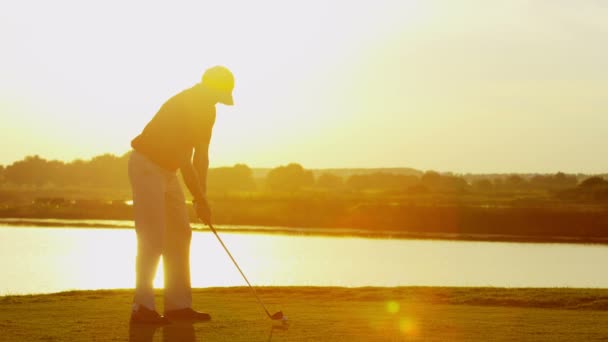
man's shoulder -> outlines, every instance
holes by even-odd
[[[175,94],[171,97],[165,102],[165,105],[173,105],[182,104],[188,101],[192,101],[196,96],[195,92],[194,87],[190,87],[190,88],[185,89]]]
[[[181,125],[190,126],[190,129],[196,131],[201,129],[206,130],[210,129],[215,124],[216,111],[215,104],[211,102],[208,96],[205,96],[205,92],[195,86],[178,93],[165,102],[157,115],[171,121],[178,123]]]
[[[195,110],[208,109],[214,106],[208,101],[204,95],[201,96],[199,89],[197,89],[195,84],[195,86],[185,89],[174,95],[167,100],[166,100],[161,109],[165,111],[174,112],[187,112]]]

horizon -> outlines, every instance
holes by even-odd
[[[424,169],[411,166],[396,166],[346,167],[309,167],[296,161],[289,161],[270,166],[258,165],[252,165],[242,162],[238,162],[228,165],[209,165],[210,169],[227,167],[229,168],[239,164],[245,165],[253,170],[268,169],[268,170],[294,163],[301,165],[304,169],[313,171],[350,170],[406,170],[423,173],[428,172],[437,172],[441,174],[451,174],[459,176],[472,175],[472,176],[495,175],[553,175],[559,173],[563,173],[569,175],[600,176],[608,174],[608,172],[589,173],[583,172],[566,172],[562,170],[557,170],[553,172],[512,172],[508,171],[490,172],[456,172],[451,170]],[[89,162],[94,158],[104,155],[110,155],[118,158],[132,151],[128,151],[121,154],[116,154],[108,152],[86,158],[77,158],[69,160],[50,159],[38,154],[30,155],[25,156],[8,164],[0,164],[0,166],[5,168],[16,162],[22,161],[29,157],[38,157],[47,161],[58,161],[67,164],[79,161]]]
[[[205,68],[221,63],[231,68],[236,76],[235,108],[219,106],[210,153],[211,165],[279,165],[294,159],[308,168],[385,168],[402,167],[460,173],[570,173],[603,174],[608,168],[608,142],[605,138],[608,78],[605,62],[608,55],[608,5],[598,2],[571,3],[564,1],[485,1],[407,0],[349,4],[348,12],[338,3],[315,1],[296,4],[277,1],[210,3],[182,1],[168,5],[111,1],[91,5],[62,0],[50,3],[40,1],[12,3],[0,15],[0,37],[6,46],[0,70],[0,126],[5,128],[0,165],[8,165],[30,154],[65,162],[107,153],[119,154],[142,129],[166,99],[197,82]]]

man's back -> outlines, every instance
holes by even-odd
[[[142,133],[130,142],[133,148],[166,170],[173,171],[177,170],[182,161],[189,156],[194,146],[201,141],[209,141],[213,125],[215,121],[215,105],[209,98],[201,87],[197,85],[181,92],[174,96],[164,103],[157,113],[144,129]]]

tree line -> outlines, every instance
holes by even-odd
[[[560,194],[563,198],[608,198],[608,182],[601,177],[586,177],[559,172],[555,174],[520,175],[516,174],[502,175],[458,175],[433,171],[420,172],[420,174],[401,174],[379,171],[342,176],[328,171],[318,170],[314,173],[296,162],[272,168],[261,177],[254,177],[253,169],[243,163],[228,167],[210,168],[208,175],[208,192],[213,193],[258,192],[284,192],[291,193],[307,191],[315,191],[357,193],[364,192],[373,193],[416,194],[439,193],[471,193],[488,194],[506,192],[547,192]],[[129,152],[119,156],[108,154],[99,155],[89,160],[75,160],[71,162],[44,159],[39,156],[28,156],[7,166],[0,166],[0,186],[57,187],[73,187],[119,189],[129,189],[127,170]]]

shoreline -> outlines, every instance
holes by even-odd
[[[482,242],[542,243],[589,244],[608,245],[608,237],[537,236],[500,234],[446,233],[433,232],[429,233],[403,230],[373,230],[350,228],[316,228],[269,226],[265,227],[249,225],[221,225],[216,227],[216,231],[224,233],[253,234],[273,234],[295,236],[303,236],[320,237],[382,239],[425,240]],[[0,218],[0,227],[18,228],[59,228],[82,229],[134,229],[133,221],[124,220],[75,219],[37,218]],[[194,232],[210,232],[201,223],[191,223]]]

